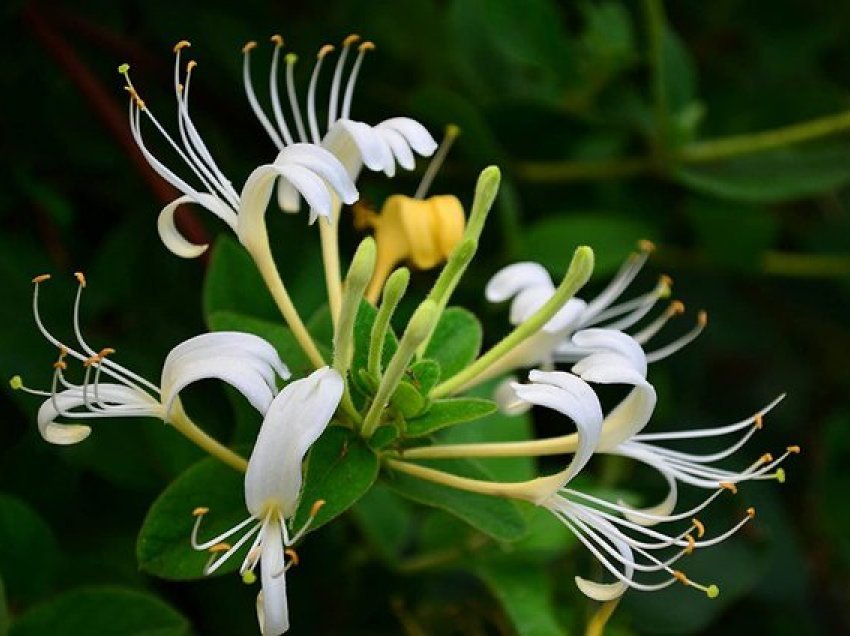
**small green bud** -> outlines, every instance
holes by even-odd
[[[374,238],[370,236],[362,240],[357,249],[346,277],[346,284],[360,291],[361,296],[363,291],[371,279],[373,274],[376,260],[376,244]]]
[[[403,337],[415,346],[427,338],[430,333],[432,328],[439,316],[438,306],[436,302],[426,299],[418,307],[411,318],[408,324]]]
[[[395,270],[388,278],[384,286],[381,302],[384,305],[395,307],[395,306],[406,291],[410,280],[410,270],[404,266]]]

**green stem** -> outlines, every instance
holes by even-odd
[[[409,269],[403,267],[396,270],[387,280],[384,286],[381,303],[374,321],[370,335],[370,344],[368,356],[367,369],[376,380],[380,381],[383,369],[381,365],[385,340],[391,319],[400,300],[406,292],[410,277]]]
[[[775,251],[768,251],[763,255],[762,264],[763,271],[767,274],[795,277],[845,277],[850,276],[850,256],[842,254],[798,254]]]
[[[681,149],[677,158],[687,163],[705,162],[728,157],[759,152],[828,136],[850,130],[850,110],[842,113],[823,117],[775,129],[693,143]]]
[[[364,419],[361,432],[364,438],[370,438],[380,423],[380,419],[391,397],[405,373],[408,364],[415,353],[417,347],[427,335],[438,317],[435,303],[427,298],[418,307],[411,318],[399,343],[398,348],[390,361],[382,378],[372,403]]]
[[[557,455],[575,452],[578,440],[578,435],[574,433],[568,435],[551,438],[513,442],[500,442],[457,444],[440,444],[428,446],[423,446],[398,452],[398,459],[435,459],[458,458],[507,457],[524,457]]]
[[[517,163],[514,167],[520,178],[528,182],[543,183],[557,183],[573,181],[598,180],[639,175],[653,171],[656,167],[650,158],[636,157],[628,158],[589,162],[525,162]]]
[[[652,87],[656,134],[657,150],[663,155],[669,147],[670,119],[668,104],[669,98],[664,71],[664,58],[663,45],[666,22],[662,0],[643,0],[648,40],[651,65]]]
[[[576,250],[565,277],[552,296],[540,309],[474,362],[463,370],[435,387],[431,393],[433,399],[445,397],[457,391],[480,375],[484,374],[488,368],[497,362],[525,340],[539,331],[588,280],[593,268],[594,258],[592,248],[580,245]]]
[[[247,470],[248,461],[213,438],[196,425],[185,412],[178,398],[172,407],[168,422],[179,432],[202,449],[225,464],[243,473]]]

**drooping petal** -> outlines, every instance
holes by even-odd
[[[529,373],[530,384],[516,384],[513,389],[520,398],[530,403],[551,408],[570,418],[575,424],[578,431],[578,443],[571,462],[561,475],[561,488],[565,485],[586,465],[597,446],[602,426],[603,418],[601,406],[595,393],[587,383],[574,375],[562,371],[546,372],[534,370]]]
[[[283,211],[289,213],[296,213],[300,210],[301,198],[299,193],[290,182],[280,178],[277,183],[277,199],[279,208]]]
[[[344,203],[349,204],[356,202],[359,196],[355,185],[340,160],[332,153],[320,146],[312,144],[294,144],[281,151],[276,159],[275,164],[282,167],[289,164],[295,164],[303,167],[320,176]]]
[[[347,119],[340,119],[332,125],[322,142],[322,146],[339,159],[352,180],[356,180],[363,165],[374,171],[383,171],[388,163],[392,162],[392,156],[372,127],[364,123]]]
[[[257,602],[258,618],[263,636],[279,636],[289,629],[288,603],[286,590],[285,569],[285,559],[282,532],[279,523],[276,519],[272,519],[265,530],[262,542],[261,565],[261,577],[262,589]]]
[[[413,170],[415,167],[415,158],[404,136],[392,128],[377,129],[381,137],[391,151],[394,158],[401,167],[407,170]]]
[[[546,269],[537,263],[531,262],[519,262],[505,267],[495,274],[486,285],[485,296],[488,301],[493,303],[504,302],[524,289],[541,286],[546,287],[554,291],[554,287],[550,276]]]
[[[591,328],[576,332],[572,338],[573,344],[581,348],[591,351],[608,351],[619,354],[628,359],[635,370],[645,377],[647,372],[647,363],[646,356],[642,348],[633,337],[621,331],[602,328]]]
[[[99,383],[96,394],[93,386],[67,389],[44,401],[38,411],[37,422],[40,434],[48,442],[59,445],[71,445],[84,440],[92,432],[88,425],[59,423],[54,421],[72,410],[99,400],[107,405],[117,405],[130,407],[130,412],[123,414],[128,415],[159,417],[160,411],[159,403],[147,393],[121,384]],[[90,416],[106,416],[99,413],[91,413]],[[117,409],[114,413],[116,417],[122,415]]]
[[[386,120],[377,125],[376,128],[393,130],[401,135],[406,141],[412,150],[421,156],[428,157],[436,151],[438,144],[423,125],[413,119],[405,117],[395,117]]]
[[[208,249],[208,245],[199,245],[189,242],[177,229],[174,216],[180,205],[193,203],[200,205],[211,212],[224,221],[235,231],[236,227],[236,213],[219,199],[209,194],[200,193],[193,195],[184,195],[177,198],[162,209],[157,220],[157,226],[160,237],[167,248],[176,255],[183,258],[196,258],[202,254]]]
[[[259,516],[268,505],[276,505],[288,519],[294,511],[302,481],[301,466],[303,458],[310,446],[322,433],[336,410],[342,395],[344,384],[339,372],[327,366],[316,371],[306,378],[292,382],[275,397],[266,414],[249,461],[245,482],[245,494],[248,511]]]
[[[613,600],[623,595],[628,588],[634,572],[633,566],[625,564],[623,573],[612,571],[619,580],[611,583],[601,583],[589,580],[579,576],[575,576],[575,582],[580,591],[593,600],[604,602]],[[584,517],[584,521],[594,526],[604,534],[605,538],[613,544],[626,562],[633,562],[633,554],[630,546],[616,535],[620,534],[613,525],[603,519]],[[600,561],[611,571],[612,565],[603,557]]]
[[[271,344],[256,335],[239,332],[214,332],[197,336],[177,345],[168,355],[163,366],[161,381],[162,403],[166,413],[170,413],[172,406],[180,391],[195,381],[215,378],[225,381],[241,392],[258,411],[265,413],[275,394],[275,374],[287,379],[290,373]]]

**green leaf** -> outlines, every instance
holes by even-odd
[[[378,554],[387,562],[394,563],[399,559],[410,538],[413,521],[411,505],[381,483],[376,483],[356,504],[352,509],[355,520],[366,537]]]
[[[441,379],[445,380],[456,374],[467,366],[477,358],[482,343],[482,330],[480,322],[473,314],[464,308],[456,307],[448,307],[441,317],[423,357],[435,360],[440,366]]]
[[[280,321],[280,315],[251,257],[238,242],[226,235],[221,235],[215,242],[204,283],[203,294],[203,303],[204,315],[208,318],[214,313],[220,311],[228,311],[273,321]]]
[[[427,396],[433,388],[439,382],[441,375],[441,368],[437,361],[428,359],[424,359],[412,364],[408,370],[408,375],[412,377],[414,385],[423,396]]]
[[[558,281],[569,263],[569,256],[580,243],[593,246],[595,257],[593,277],[607,277],[617,271],[629,253],[634,252],[639,239],[651,239],[655,233],[650,226],[634,218],[600,212],[584,213],[556,212],[533,224],[523,231],[520,258],[538,262],[555,274]]]
[[[830,191],[850,181],[850,145],[830,143],[805,146],[797,146],[679,168],[674,174],[677,180],[694,190],[729,200],[756,203],[774,203],[798,199]]]
[[[313,370],[313,366],[290,330],[278,321],[274,322],[231,311],[217,311],[208,315],[208,325],[212,331],[238,331],[250,333],[262,337],[274,346],[283,361],[288,367],[295,377],[303,377]]]
[[[405,434],[409,437],[418,437],[426,435],[440,429],[462,423],[476,420],[496,412],[497,408],[496,404],[490,400],[479,398],[449,398],[434,401],[424,415],[408,420]]]
[[[396,440],[400,435],[400,431],[397,425],[391,424],[386,424],[378,427],[373,435],[368,439],[368,445],[374,450],[379,450],[384,448]]]
[[[398,385],[390,399],[391,406],[398,410],[404,418],[411,418],[416,416],[423,411],[427,403],[426,399],[416,388],[413,384],[403,379]]]
[[[399,472],[393,472],[389,477],[387,483],[397,493],[414,501],[444,510],[460,518],[475,528],[499,541],[516,541],[526,534],[526,523],[518,507],[510,500],[460,490],[443,485],[427,481]],[[492,480],[491,476],[476,463],[470,460],[447,460],[432,464],[434,468],[465,477],[483,480]],[[430,461],[421,463],[431,465]]]
[[[350,429],[338,426],[329,426],[309,452],[300,502],[292,523],[293,528],[300,528],[307,520],[312,507],[317,500],[326,501],[310,528],[315,530],[345,511],[369,490],[377,478],[379,467],[378,458],[359,435]]]
[[[50,528],[40,516],[25,503],[11,496],[0,494],[0,566],[9,599],[15,602],[29,602],[49,592],[54,585],[59,563],[59,549],[55,538]]]
[[[190,536],[195,520],[191,512],[198,507],[208,507],[210,512],[202,520],[199,540],[210,538],[234,526],[248,516],[244,498],[244,475],[213,458],[207,458],[190,467],[166,488],[151,506],[140,530],[136,547],[137,559],[142,570],[162,578],[173,580],[189,580],[203,577],[203,569],[208,559],[208,554],[193,550],[190,544]],[[241,563],[240,554],[235,554],[218,570],[217,574],[236,571]]]
[[[187,636],[191,633],[188,621],[169,605],[152,595],[134,590],[110,587],[92,587],[72,590],[35,607],[15,621],[10,632],[11,636],[75,636],[86,635],[109,636]]]
[[[368,356],[371,338],[371,332],[378,311],[372,305],[365,301],[361,301],[355,320],[353,332],[355,349],[352,364],[352,370],[351,377],[355,379],[355,384],[362,394],[370,394],[370,387],[363,382],[358,370],[368,368]],[[398,341],[390,326],[385,334],[381,363],[383,369],[398,348]]]
[[[511,620],[518,636],[562,636],[568,632],[558,624],[553,601],[552,584],[545,572],[526,567],[520,568],[508,562],[481,562],[474,569],[475,573],[487,586],[500,603]]]

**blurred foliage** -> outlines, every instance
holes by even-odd
[[[241,44],[280,31],[305,61],[323,43],[357,31],[379,45],[364,65],[353,116],[371,122],[402,113],[417,116],[435,133],[452,121],[464,131],[434,187],[469,202],[476,172],[491,162],[503,166],[505,179],[483,249],[454,300],[481,317],[486,346],[506,330],[503,311],[485,306],[481,290],[491,271],[512,259],[533,257],[557,272],[577,243],[591,243],[599,257],[595,286],[615,269],[638,238],[650,238],[659,246],[643,281],[669,271],[688,306],[709,308],[712,328],[688,351],[652,369],[661,398],[654,425],[661,428],[736,421],[785,390],[789,395],[757,438],[766,451],[800,442],[805,453],[788,465],[788,484],[748,487],[704,519],[721,528],[753,501],[760,519],[738,538],[693,558],[689,572],[720,584],[724,593],[714,602],[679,586],[654,595],[629,593],[612,619],[612,634],[843,633],[850,631],[850,523],[846,503],[850,450],[848,310],[850,306],[850,144],[850,50],[846,38],[850,4],[825,2],[661,1],[450,0],[287,2],[209,0],[202,8],[180,3],[94,0],[86,3],[16,2],[4,4],[2,155],[7,167],[0,174],[0,270],[8,290],[0,309],[0,371],[7,377],[19,372],[33,387],[48,384],[55,352],[38,334],[29,315],[30,277],[48,270],[56,276],[44,290],[43,312],[52,329],[69,334],[74,270],[88,273],[82,321],[92,342],[115,346],[124,363],[153,379],[167,350],[209,326],[255,321],[259,330],[278,317],[233,241],[218,241],[207,264],[180,261],[162,249],[153,224],[163,197],[128,146],[118,62],[129,61],[149,105],[165,118],[171,116],[171,44],[187,36],[200,63],[193,91],[195,119],[234,184],[274,154],[241,94]],[[5,390],[0,438],[0,634],[254,634],[253,592],[232,575],[195,583],[166,583],[147,575],[158,570],[136,538],[149,508],[165,488],[203,455],[156,421],[107,420],[79,447],[47,447],[34,429],[35,400]],[[571,576],[597,567],[561,527],[520,508],[510,513],[535,531],[514,545],[493,540],[446,514],[396,497],[397,485],[371,490],[350,513],[312,534],[290,579],[295,633],[579,634],[596,608],[575,591]],[[281,271],[300,309],[316,329],[327,324],[317,243],[301,217],[269,216]],[[221,440],[249,441],[260,420],[231,394],[206,385],[189,390],[186,408]],[[628,479],[630,492],[661,493],[662,483],[639,470],[600,462],[587,488],[609,487],[612,471]],[[367,174],[360,190],[371,201],[415,189],[416,174],[389,180]],[[506,434],[506,427],[452,428],[453,442]],[[160,528],[160,541],[186,534],[192,503],[176,502],[187,513],[175,528]],[[508,424],[544,432],[557,430],[558,423],[539,416]],[[169,487],[156,506],[169,505],[169,497],[205,466],[200,463]],[[343,216],[342,236],[349,257],[357,234]],[[427,290],[432,274],[413,278],[413,296]],[[508,469],[518,479],[534,470],[522,459]],[[210,237],[223,228],[198,215]],[[225,281],[201,292],[205,274]]]

